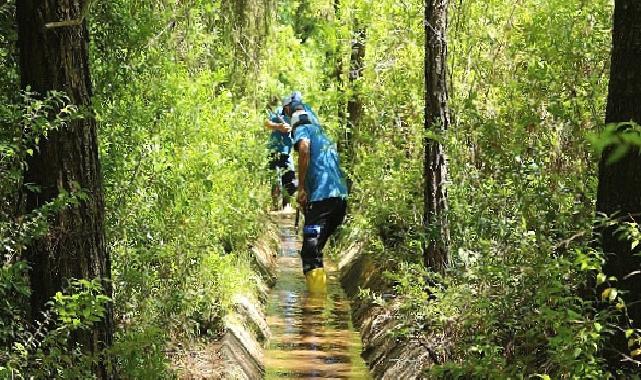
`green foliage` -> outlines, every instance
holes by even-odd
[[[302,91],[332,137],[344,138],[346,102],[358,95],[365,113],[352,132],[353,155],[343,158],[353,182],[349,233],[342,235],[342,243],[366,238],[367,252],[388,265],[388,277],[405,300],[399,312],[404,323],[391,333],[428,340],[435,335],[446,337],[441,353],[447,361],[431,369],[425,376],[461,378],[604,378],[599,356],[607,316],[581,297],[594,284],[610,280],[600,270],[602,258],[590,242],[596,184],[594,155],[588,147],[587,135],[598,150],[616,144],[613,159],[638,142],[638,127],[602,126],[609,58],[611,1],[547,0],[450,2],[449,45],[451,128],[438,139],[446,146],[449,162],[449,215],[452,240],[452,266],[444,278],[425,271],[420,264],[425,233],[423,225],[423,1],[320,0],[281,2],[266,0],[142,2],[127,0],[93,3],[89,17],[95,114],[99,123],[100,151],[105,188],[107,244],[112,257],[116,342],[109,353],[122,379],[172,378],[165,352],[169,342],[219,334],[235,293],[255,291],[254,275],[248,261],[248,248],[263,231],[272,178],[267,170],[266,134],[261,128],[264,107],[292,90]],[[56,295],[42,325],[25,324],[29,294],[27,269],[22,253],[31,240],[46,233],[50,214],[80,199],[82,193],[64,194],[30,215],[18,216],[24,164],[46,132],[61,127],[79,113],[62,95],[53,93],[44,98],[18,90],[13,1],[0,5],[0,44],[0,170],[2,267],[0,271],[0,376],[81,378],[89,376],[91,361],[66,339],[73,331],[88,328],[101,317],[106,300],[96,282],[75,281],[69,290]],[[365,30],[364,74],[351,83],[348,74],[354,27]],[[625,308],[614,285],[600,295],[615,308]],[[620,229],[635,245],[640,240],[637,225],[627,224]],[[639,331],[630,330],[631,350],[640,347]]]
[[[159,378],[170,376],[165,351],[169,342],[192,339],[200,335],[216,336],[221,332],[223,316],[230,311],[232,296],[238,292],[253,292],[255,276],[249,265],[248,248],[262,232],[269,195],[270,178],[266,169],[266,136],[262,132],[263,108],[255,106],[268,98],[254,95],[258,67],[256,60],[263,53],[259,49],[265,30],[258,26],[265,21],[255,17],[272,11],[268,2],[169,2],[161,5],[122,0],[117,2],[99,4],[92,20],[94,59],[92,67],[96,84],[95,108],[100,125],[101,156],[105,180],[108,242],[113,261],[114,303],[118,330],[113,351],[122,375],[127,378]]]
[[[621,159],[633,148],[638,148],[641,144],[641,138],[639,133],[641,129],[638,124],[632,122],[614,123],[608,124],[602,132],[589,135],[592,145],[596,152],[600,154],[607,148],[611,148],[612,150],[607,159],[606,164],[611,164]]]
[[[512,255],[492,249],[495,257],[482,257],[459,277],[452,279],[452,283],[446,282],[446,290],[438,289],[433,292],[438,302],[427,302],[427,315],[437,315],[435,326],[436,330],[447,329],[455,341],[448,354],[451,361],[431,369],[431,375],[438,377],[446,373],[455,374],[459,377],[511,376],[516,377],[526,374],[546,374],[554,377],[603,378],[598,352],[603,335],[604,320],[600,318],[594,319],[592,307],[580,298],[582,282],[586,275],[575,261],[585,256],[581,251],[565,256],[548,256],[551,247],[544,245],[542,251],[536,248],[531,239],[525,239],[525,243]]]
[[[95,323],[100,321],[105,312],[105,304],[111,300],[103,294],[99,279],[90,281],[82,279],[70,282],[72,292],[68,295],[58,291],[53,298],[53,305],[52,309],[61,324],[77,329],[83,327],[89,328]]]
[[[583,300],[591,287],[590,279],[600,271],[602,257],[590,247],[596,185],[595,164],[586,136],[600,131],[604,116],[609,56],[611,2],[540,0],[514,2],[494,1],[451,2],[449,34],[450,104],[453,123],[447,133],[439,137],[446,147],[450,175],[448,183],[452,267],[443,278],[421,269],[422,243],[422,77],[422,2],[406,2],[402,8],[392,1],[378,2],[363,19],[367,30],[365,74],[361,84],[366,114],[355,136],[356,152],[350,174],[353,180],[351,233],[343,234],[346,243],[359,236],[367,241],[366,251],[389,268],[388,277],[404,300],[398,319],[405,322],[394,332],[433,344],[437,340],[444,363],[431,369],[425,376],[436,378],[520,378],[530,376],[554,378],[603,378],[599,348],[607,331],[605,314],[596,312],[592,303]]]
[[[25,316],[25,305],[30,294],[29,285],[26,276],[26,271],[27,267],[25,262],[21,261],[14,264],[4,264],[0,269],[0,319],[1,323],[0,328],[0,346],[3,350],[0,357],[4,357],[8,356],[8,352],[4,350],[12,345],[13,340],[19,333],[23,326],[23,319]]]
[[[33,324],[28,319],[30,289],[28,279],[28,267],[22,253],[30,243],[48,232],[48,219],[62,209],[77,203],[87,195],[81,192],[70,193],[62,192],[54,199],[28,214],[21,213],[19,201],[21,186],[37,190],[32,184],[23,184],[22,179],[28,157],[33,155],[40,140],[46,139],[49,132],[66,127],[69,121],[81,116],[64,94],[52,92],[44,96],[28,91],[7,95],[11,102],[0,104],[0,171],[4,174],[0,179],[0,195],[2,202],[0,212],[0,300],[0,378],[42,378],[61,377],[76,378],[87,376],[90,372],[92,359],[83,355],[79,348],[68,346],[69,335],[73,330],[87,329],[103,315],[105,299],[98,283],[82,281],[72,283],[72,295],[58,294],[54,312],[47,313],[39,324]]]
[[[0,71],[0,104],[4,106],[15,100],[15,95],[18,93],[19,77],[18,77],[16,48],[17,34],[15,26],[15,4],[11,1],[0,3],[0,30],[3,30],[0,34],[0,67],[2,68]]]
[[[105,296],[99,280],[73,280],[69,284],[67,291],[57,293],[52,301],[48,303],[49,308],[34,326],[24,324],[24,313],[19,310],[12,310],[15,327],[9,338],[10,345],[6,351],[0,352],[0,377],[16,379],[35,379],[62,378],[68,379],[93,378],[92,365],[97,358],[86,354],[74,338],[74,332],[90,330],[92,325],[102,319],[105,311],[105,304],[111,300]],[[29,292],[24,279],[26,265],[14,265],[12,269],[19,272],[7,277],[8,270],[3,270],[1,280],[11,280],[22,279],[21,283],[14,285],[15,289],[9,289],[12,294],[27,297]],[[3,292],[8,290],[5,284]],[[8,317],[2,321],[11,321]]]
[[[40,140],[47,137],[48,132],[66,127],[67,123],[75,118],[80,117],[76,107],[69,104],[69,100],[64,94],[57,92],[50,92],[43,97],[38,94],[27,90],[19,93],[14,102],[0,105],[0,124],[1,128],[0,137],[0,169],[4,175],[0,184],[0,195],[2,199],[1,211],[3,220],[9,219],[11,213],[15,214],[15,199],[22,184],[22,178],[28,156],[32,156]],[[30,183],[25,186],[32,186]]]

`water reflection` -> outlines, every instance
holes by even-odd
[[[351,327],[349,305],[333,274],[329,271],[327,296],[310,296],[306,291],[299,256],[300,243],[296,238],[293,228],[293,218],[281,217],[281,250],[278,258],[279,272],[278,282],[272,293],[268,310],[268,321],[272,330],[272,341],[266,355],[267,379],[284,378],[309,379],[369,379],[365,365],[360,355],[361,349],[359,336]]]

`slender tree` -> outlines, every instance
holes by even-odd
[[[339,130],[345,130],[345,118],[346,114],[344,97],[342,95],[344,89],[343,72],[344,69],[341,43],[339,42],[336,46],[334,53],[334,70],[330,78],[335,81],[335,83],[338,89],[337,110],[337,114]],[[340,42],[342,36],[341,27],[341,5],[340,0],[334,0],[333,4],[334,14],[334,21],[336,37],[336,40]],[[344,138],[339,138],[339,151],[343,152],[343,142]]]
[[[427,237],[424,246],[424,264],[433,270],[443,272],[449,263],[448,247],[449,243],[449,231],[447,219],[447,195],[445,184],[447,177],[447,162],[443,146],[436,137],[448,129],[450,121],[448,106],[447,77],[447,44],[446,40],[447,24],[448,0],[426,0],[424,12],[425,44],[425,60],[424,64],[425,86],[425,114],[424,127],[426,131],[426,136],[424,140],[425,153],[424,162],[424,227],[427,233]]]
[[[641,122],[641,26],[641,3],[637,0],[616,0],[615,4],[611,59],[611,67],[605,123]],[[603,151],[599,166],[599,178],[596,208],[598,212],[611,216],[615,215],[624,222],[636,222],[641,216],[641,153],[638,147],[631,148],[624,156],[612,163],[610,158],[616,150],[616,146],[610,146]],[[634,248],[629,240],[620,238],[615,226],[601,229],[603,251],[607,254],[604,272],[617,277],[616,287],[626,291],[624,297],[627,307],[627,316],[636,323],[637,327],[641,327],[641,278],[631,273],[641,269],[640,248]],[[611,340],[611,352],[628,352],[627,339],[620,333]],[[615,365],[620,359],[619,354],[609,355],[611,363]],[[628,318],[621,316],[623,325],[628,324]],[[620,130],[631,127],[628,125],[621,125]]]
[[[347,127],[348,135],[346,139],[349,146],[348,151],[352,151],[352,138],[353,134],[361,120],[363,111],[362,99],[360,91],[360,81],[363,71],[363,61],[365,54],[365,45],[366,31],[357,18],[355,21],[355,29],[352,36],[349,72],[348,78],[351,91],[351,95],[347,103],[348,121],[347,120],[348,128]]]
[[[21,77],[22,86],[43,95],[52,90],[65,92],[72,103],[84,110],[84,118],[71,122],[67,127],[51,132],[40,142],[36,153],[29,159],[24,183],[37,185],[39,191],[25,190],[26,212],[37,209],[63,192],[71,194],[81,192],[86,195],[78,204],[67,207],[51,217],[49,234],[28,247],[27,254],[31,268],[31,306],[33,318],[38,318],[46,303],[55,293],[64,289],[70,279],[100,279],[107,295],[111,296],[110,259],[106,249],[103,224],[104,208],[101,172],[98,153],[96,122],[91,112],[92,89],[88,61],[88,32],[83,16],[87,0],[18,0],[17,14]],[[105,318],[90,331],[78,332],[71,337],[71,344],[79,343],[87,353],[98,354],[112,343],[113,316],[109,306]],[[103,379],[111,377],[104,362],[100,358],[94,368],[97,378]],[[52,27],[45,24],[76,20]]]
[[[365,46],[366,30],[357,17],[354,21],[354,30],[352,31],[350,59],[348,77],[349,96],[347,100],[347,120],[338,147],[341,154],[346,158],[345,165],[348,171],[354,159],[354,136],[362,119],[363,111],[363,106],[361,92],[361,80],[364,66],[363,61],[365,53]],[[348,188],[351,189],[352,182],[348,178]],[[341,115],[344,110],[340,109]]]

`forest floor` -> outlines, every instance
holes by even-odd
[[[290,214],[280,214],[277,219],[279,224],[281,245],[277,259],[278,271],[278,282],[272,291],[267,310],[267,319],[272,332],[272,338],[265,356],[266,362],[267,379],[282,378],[322,378],[365,379],[369,378],[367,368],[361,356],[361,342],[359,334],[353,329],[349,302],[339,284],[335,267],[331,262],[325,264],[328,274],[328,283],[327,294],[323,296],[314,296],[307,293],[299,255],[301,241],[294,227],[294,216]]]

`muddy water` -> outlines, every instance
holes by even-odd
[[[361,349],[360,338],[351,325],[349,305],[330,266],[328,270],[328,291],[326,296],[311,296],[307,293],[299,255],[300,243],[293,229],[293,215],[281,215],[277,217],[280,226],[281,246],[278,259],[278,282],[271,295],[268,308],[268,322],[272,331],[272,340],[266,354],[266,379],[286,378],[307,379],[370,379],[366,367],[360,355]]]

